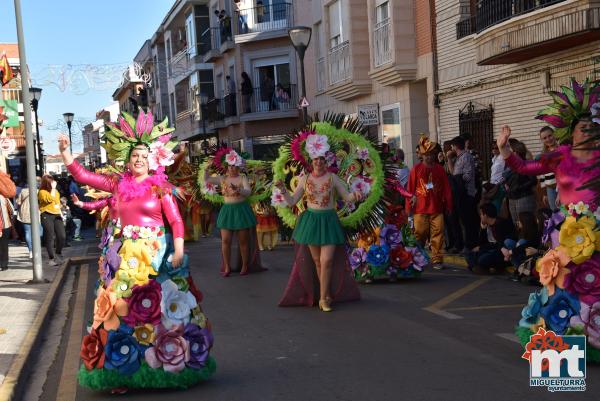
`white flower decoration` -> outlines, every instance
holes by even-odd
[[[134,231],[134,227],[132,225],[128,225],[123,228],[122,235],[127,238],[131,238]]]
[[[367,195],[370,191],[371,187],[370,183],[369,183],[365,180],[362,178],[358,177],[354,179],[353,180],[351,184],[351,191],[354,192],[359,192],[363,195]]]
[[[594,213],[594,215],[596,219],[596,220],[600,221],[600,206],[599,206]]]
[[[287,206],[287,203],[280,189],[278,188],[273,188],[272,192],[271,201],[272,206],[281,207]]]
[[[180,291],[175,283],[171,280],[166,280],[161,285],[162,291],[161,306],[162,324],[168,329],[181,324],[184,325],[190,321],[191,311],[197,306],[197,302],[192,293],[188,291],[184,292]]]
[[[153,233],[151,228],[147,227],[140,227],[140,238],[146,239],[151,238],[153,237]]]
[[[313,159],[320,157],[324,157],[330,148],[327,136],[323,135],[312,134],[307,137],[305,145],[306,150],[308,153],[310,158]]]
[[[368,159],[369,155],[369,150],[366,148],[357,148],[357,155],[358,159],[363,160],[364,160]]]
[[[594,123],[599,124],[600,124],[600,102],[596,102],[598,103],[594,103],[591,107],[591,112],[592,116],[596,116],[592,119]]]
[[[149,161],[149,169],[155,171],[161,166],[165,167],[174,164],[174,153],[170,150],[165,147],[165,144],[160,141],[155,141],[150,145],[148,161]]]
[[[243,163],[243,159],[241,157],[235,150],[231,150],[226,156],[225,159],[226,163],[230,165],[230,166],[234,166],[241,167]]]
[[[203,194],[212,195],[216,194],[217,190],[216,191],[217,186],[209,182],[206,182],[204,186],[202,188],[202,192]]]
[[[575,204],[573,209],[574,209],[577,214],[581,215],[587,213],[589,210],[589,205],[588,205],[581,201],[580,201],[576,204]]]

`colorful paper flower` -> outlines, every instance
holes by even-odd
[[[162,291],[161,307],[162,317],[162,324],[169,329],[174,326],[187,324],[190,320],[190,311],[198,305],[196,299],[191,292],[183,292],[179,291],[177,286],[172,280],[167,280],[161,283]]]
[[[559,246],[559,229],[560,225],[565,221],[565,215],[559,210],[551,214],[553,215],[549,218],[545,220],[542,241],[545,245],[546,244],[550,243],[552,248],[555,248]]]
[[[363,177],[356,177],[351,181],[350,188],[351,192],[359,192],[364,196],[368,195],[371,189],[371,186],[369,182]]]
[[[530,294],[527,305],[523,308],[521,314],[522,318],[519,322],[519,326],[530,329],[535,324],[539,321],[540,317],[541,309],[547,302],[549,297],[547,289],[545,287],[540,290]]]
[[[562,289],[557,289],[554,295],[550,297],[548,303],[542,307],[540,313],[549,328],[557,334],[564,334],[568,328],[571,317],[580,313],[580,303],[577,297]]]
[[[132,290],[135,284],[135,280],[124,270],[119,270],[116,274],[114,278],[111,283],[111,288],[114,292],[118,298],[123,298],[130,297],[132,293]]]
[[[178,276],[179,277],[189,277],[189,256],[185,253],[180,265],[178,267],[174,267],[172,263],[174,253],[169,253],[168,257],[164,260],[164,269],[160,269],[166,271],[167,274],[172,277]]]
[[[85,335],[83,338],[80,351],[80,356],[87,370],[91,370],[95,368],[100,369],[104,367],[105,355],[104,350],[108,337],[108,332],[103,329],[92,329],[89,334]]]
[[[158,325],[161,321],[161,285],[154,280],[150,280],[146,285],[139,286],[135,286],[131,292],[131,296],[126,301],[128,305],[128,315],[122,319],[130,326],[135,326],[147,324]]]
[[[201,328],[207,328],[208,326],[208,320],[204,313],[203,312],[200,306],[195,307],[197,308],[192,309],[192,317],[189,324],[193,324],[198,326]]]
[[[406,250],[412,254],[412,264],[416,271],[422,271],[425,266],[430,262],[426,254],[418,247],[406,247]]]
[[[99,287],[94,306],[94,316],[92,328],[97,329],[101,324],[105,330],[115,330],[120,326],[119,316],[126,316],[128,312],[128,304],[123,300],[118,298],[115,292],[111,290],[106,290],[102,287]]]
[[[158,140],[150,144],[149,150],[148,161],[150,170],[155,171],[162,167],[166,167],[172,165],[174,162],[174,153],[164,145],[166,144],[159,140]]]
[[[357,147],[356,151],[357,155],[357,158],[360,160],[364,160],[368,159],[369,155],[369,151],[368,148],[365,148]]]
[[[390,208],[388,212],[385,217],[385,224],[392,224],[399,228],[407,224],[408,220],[408,217],[405,210],[402,206],[397,206]]]
[[[402,246],[398,246],[390,251],[390,264],[395,267],[401,269],[406,269],[412,265],[413,261],[413,254]]]
[[[148,240],[126,240],[119,252],[122,258],[120,269],[125,271],[128,275],[134,279],[136,285],[143,285],[147,283],[150,275],[156,275],[158,274],[151,265],[152,261],[152,256],[150,252],[151,247],[149,247]]]
[[[327,151],[325,155],[325,160],[327,164],[328,167],[331,167],[337,164],[337,159],[335,153],[331,152],[332,151]]]
[[[589,205],[585,204],[582,200],[577,203],[571,203],[568,205],[568,209],[571,214],[583,215],[589,212]]]
[[[201,190],[202,193],[208,195],[215,195],[217,192],[217,187],[216,185],[209,182],[205,182],[204,185]]]
[[[117,370],[121,375],[130,376],[140,368],[141,364],[140,358],[141,354],[141,350],[140,346],[132,335],[134,330],[125,325],[121,325],[118,330],[110,331],[105,349],[105,359],[104,368]]]
[[[225,161],[228,165],[232,166],[241,167],[243,164],[243,160],[241,156],[234,150],[230,150],[226,155],[225,157]]]
[[[571,317],[571,326],[575,327],[582,328],[584,333],[587,337],[587,339],[592,346],[600,349],[600,302],[596,302],[591,305],[585,303],[581,303],[580,315]]]
[[[355,270],[361,266],[366,262],[367,257],[367,253],[365,249],[361,247],[357,247],[352,250],[349,257],[349,261],[351,266],[353,270]]]
[[[383,245],[387,245],[391,248],[393,248],[397,245],[402,243],[402,235],[399,229],[394,225],[390,224],[386,224],[380,231],[380,243]]]
[[[569,264],[570,272],[565,279],[564,285],[567,290],[578,295],[581,301],[590,305],[600,301],[600,253],[596,253],[589,259],[579,264]]]
[[[305,144],[305,148],[308,153],[310,158],[313,159],[320,157],[325,157],[328,150],[329,152],[330,147],[328,143],[328,138],[324,135],[312,134],[307,137]]]
[[[177,286],[179,291],[186,292],[189,290],[188,276],[184,277],[172,277],[171,279]]]
[[[213,342],[213,336],[210,330],[205,328],[203,329],[194,324],[189,323],[185,326],[183,336],[189,345],[189,357],[185,364],[191,368],[200,369],[204,367],[208,358],[210,349],[211,349]]]
[[[362,233],[359,235],[359,239],[357,243],[358,247],[361,247],[367,250],[373,245],[379,245],[380,241],[379,235],[380,229],[378,226],[375,230]]]
[[[598,103],[594,103],[591,107],[591,113],[593,117],[593,122],[597,124],[600,124],[600,102],[596,102]]]
[[[273,188],[272,191],[271,200],[271,204],[276,207],[283,207],[287,206],[287,203],[284,196],[279,188]]]
[[[368,251],[366,259],[367,263],[373,266],[382,266],[388,263],[389,259],[389,247],[386,245],[371,245]]]
[[[190,355],[188,342],[183,336],[184,332],[183,325],[177,325],[168,330],[162,325],[157,325],[155,332],[155,336],[154,346],[145,350],[145,358],[149,366],[155,369],[162,367],[167,372],[176,373],[182,371],[185,367],[186,362],[189,361]]]
[[[135,327],[133,335],[141,346],[150,346],[155,340],[154,326],[151,324],[147,324]]]
[[[541,284],[548,288],[548,295],[552,296],[555,291],[555,287],[564,288],[564,282],[565,278],[569,273],[569,269],[565,268],[570,261],[569,256],[560,248],[552,249],[545,254],[542,258],[538,259],[536,266],[536,270],[538,271]]]
[[[559,235],[559,240],[560,244],[571,258],[574,263],[578,264],[590,258],[594,251],[600,251],[600,231],[595,230],[596,224],[595,218],[588,216],[584,216],[577,219],[572,216],[568,216],[565,220],[561,227]]]

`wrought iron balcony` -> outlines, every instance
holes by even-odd
[[[285,86],[277,87],[273,86],[254,88],[251,93],[241,93],[242,99],[242,108],[241,113],[245,114],[256,113],[275,113],[283,111],[297,110],[299,97],[298,96],[296,85],[291,84]]]
[[[326,74],[325,59],[326,58],[322,57],[317,60],[316,67],[317,89],[320,93],[326,89]]]
[[[293,26],[293,5],[289,3],[274,3],[276,4],[259,5],[256,7],[240,10],[236,12],[237,23],[235,24],[236,28],[236,35],[242,35],[252,33],[265,32],[286,29]]]
[[[377,23],[373,32],[373,40],[374,50],[373,54],[374,58],[374,65],[376,68],[392,61],[391,32],[390,19],[388,18]]]

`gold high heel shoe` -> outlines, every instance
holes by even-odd
[[[326,300],[319,300],[319,309],[324,312],[330,312],[334,309],[331,308],[330,300],[328,299],[324,299]]]

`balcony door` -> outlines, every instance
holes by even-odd
[[[257,0],[256,15],[257,30],[262,31],[274,30],[287,27],[288,13],[290,13],[288,4],[286,0]]]
[[[276,58],[261,60],[257,60],[254,64],[254,88],[255,86],[254,100],[255,112],[261,112],[286,109],[295,105],[290,106],[291,102],[291,79],[289,59],[285,56]],[[285,92],[285,96],[277,96],[278,88],[281,84],[281,89]],[[287,102],[281,99],[287,99]]]

